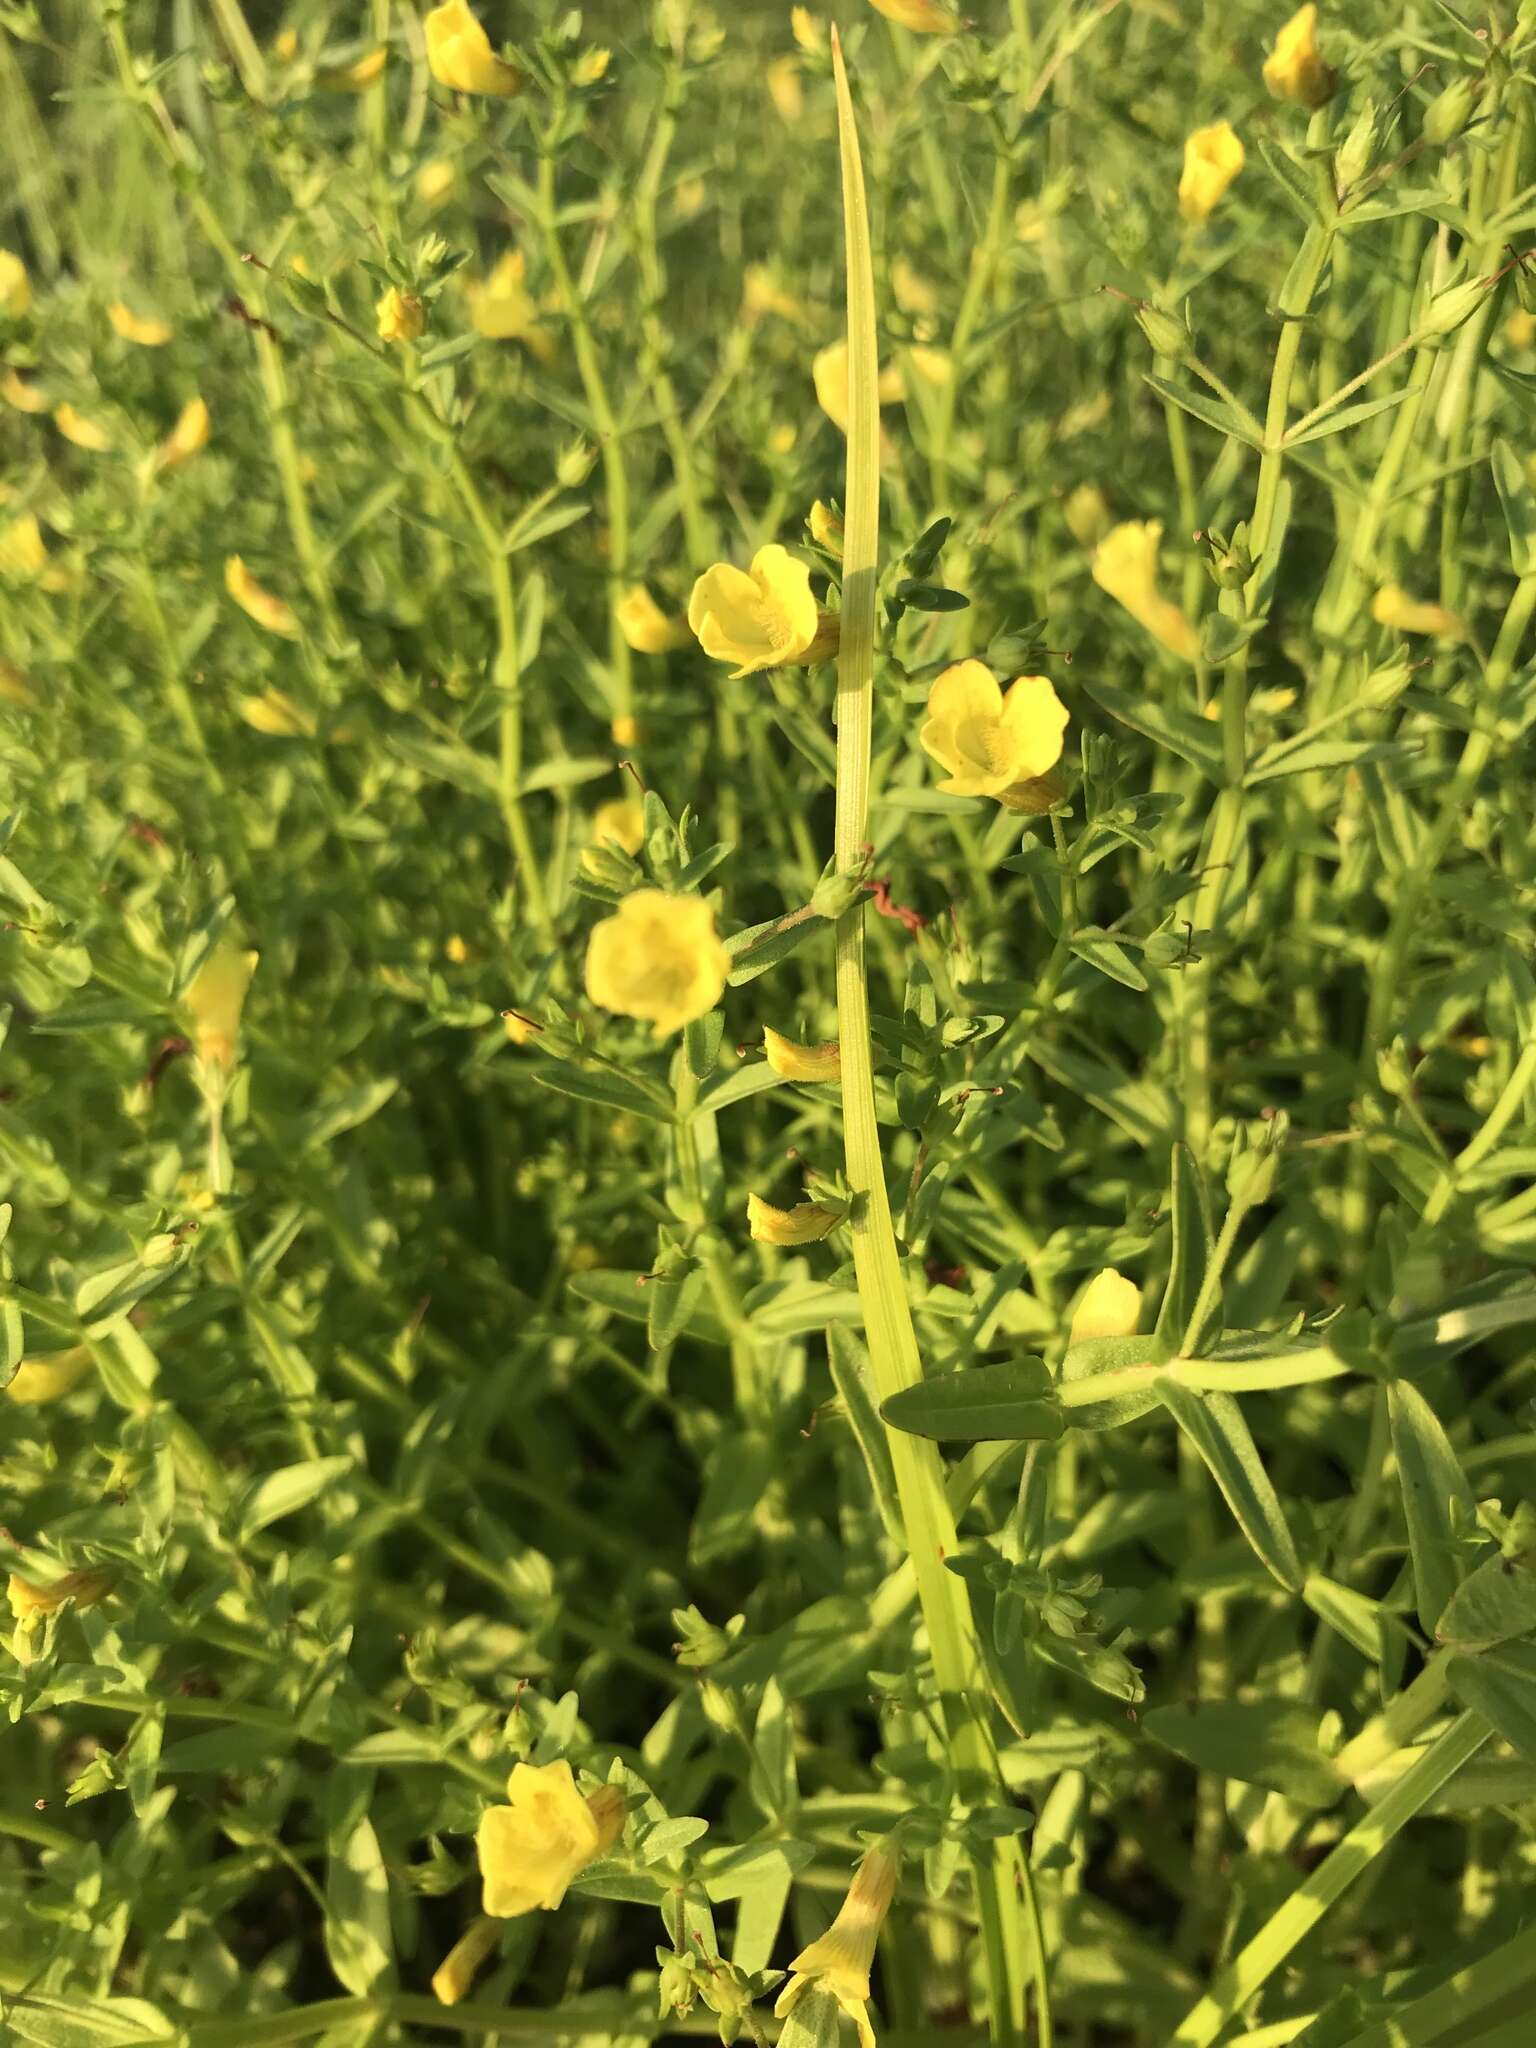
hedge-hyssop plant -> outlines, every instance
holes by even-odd
[[[1373,0],[1292,14],[1263,0],[848,0],[779,4],[49,0],[0,10],[0,772],[3,776],[0,1391],[0,2036],[42,2048],[241,2048],[434,2040],[1063,2043],[1063,2048],[1516,2048],[1536,2011],[1536,841],[1531,795],[1536,589],[1536,6]]]

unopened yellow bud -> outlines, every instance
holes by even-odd
[[[634,715],[629,713],[620,713],[611,720],[610,733],[614,744],[621,748],[633,748],[639,744],[641,736],[640,726]]]
[[[440,158],[430,161],[421,167],[416,178],[417,196],[426,207],[433,208],[441,204],[452,191],[457,181],[457,166],[452,159]]]
[[[256,623],[268,632],[285,637],[297,637],[300,630],[298,619],[286,602],[262,586],[249,571],[242,558],[237,555],[227,558],[225,570],[226,591]]]
[[[770,62],[763,73],[766,88],[778,114],[785,123],[792,126],[798,121],[803,111],[804,98],[798,57],[787,54]]]
[[[1129,1335],[1135,1333],[1141,1306],[1140,1288],[1112,1268],[1105,1268],[1093,1276],[1080,1297],[1072,1317],[1069,1342],[1075,1344],[1091,1339]]]
[[[841,1072],[839,1042],[833,1041],[817,1045],[806,1045],[782,1036],[770,1027],[764,1027],[764,1051],[769,1068],[783,1079],[798,1082],[837,1082]]]
[[[432,1977],[431,1988],[438,2001],[447,2006],[454,2005],[466,1995],[485,1960],[500,1940],[500,1930],[496,1920],[488,1915],[480,1915],[452,1949]]]
[[[824,501],[817,499],[812,505],[807,522],[812,538],[829,553],[841,559],[845,534],[844,521]]]
[[[1226,120],[1196,130],[1187,138],[1178,192],[1179,206],[1185,220],[1195,225],[1204,224],[1243,167],[1246,158],[1243,143]]]
[[[419,338],[425,327],[425,309],[422,301],[417,295],[389,287],[376,305],[376,323],[379,339],[387,344],[412,342]]]
[[[1337,82],[1331,69],[1323,62],[1316,38],[1317,6],[1308,0],[1279,31],[1273,51],[1263,66],[1263,79],[1272,96],[1315,110],[1333,95]]]
[[[493,53],[486,31],[464,0],[448,0],[425,16],[424,29],[429,68],[435,80],[451,89],[472,95],[507,97],[521,92],[526,82],[522,74]]]
[[[380,45],[349,66],[322,70],[316,73],[316,84],[320,89],[334,92],[355,93],[364,91],[381,77],[387,65],[389,53],[386,46]]]
[[[241,1019],[249,985],[260,956],[254,951],[244,951],[222,936],[205,958],[183,994],[183,1003],[191,1021],[193,1042],[198,1058],[206,1065],[231,1071],[235,1064]]]
[[[1084,483],[1077,486],[1068,496],[1063,505],[1063,515],[1069,531],[1081,547],[1089,549],[1095,546],[1108,530],[1111,523],[1111,511],[1104,492],[1095,484]]]
[[[37,1583],[14,1573],[8,1578],[7,1593],[13,1616],[25,1626],[34,1626],[46,1616],[56,1612],[69,1600],[79,1611],[97,1604],[107,1596],[111,1583],[109,1576],[100,1570],[77,1570],[45,1583]]]
[[[604,47],[595,47],[583,53],[573,68],[572,75],[573,83],[580,88],[588,88],[598,83],[607,74],[611,59],[611,51]]]
[[[624,639],[633,650],[649,654],[663,654],[688,644],[691,637],[686,621],[680,617],[672,617],[664,612],[644,585],[635,585],[625,591],[616,604],[615,615]]]

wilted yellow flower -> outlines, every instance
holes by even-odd
[[[493,53],[486,31],[464,0],[448,0],[427,14],[424,25],[428,64],[433,76],[447,87],[467,94],[504,97],[520,93],[526,81],[521,73]]]
[[[18,579],[40,577],[48,566],[49,554],[35,514],[23,513],[0,528],[0,572]]]
[[[857,2027],[860,2048],[875,2048],[875,2035],[868,2015],[869,1975],[880,1931],[893,1900],[900,1868],[899,1852],[888,1842],[877,1845],[865,1854],[837,1916],[824,1935],[801,1951],[790,1963],[790,1976],[775,2004],[775,2016],[784,2018],[808,1991],[828,1992]]]
[[[557,1910],[571,1881],[613,1846],[622,1831],[624,1795],[615,1787],[605,1787],[583,1797],[565,1760],[538,1766],[516,1763],[507,1782],[507,1804],[490,1807],[479,1822],[476,1843],[483,1883],[483,1910],[494,1918],[512,1918],[536,1909]]]
[[[904,28],[917,33],[952,33],[960,27],[960,17],[947,6],[936,4],[936,0],[869,0],[876,11]]]
[[[615,613],[623,638],[634,651],[651,654],[662,654],[687,644],[690,636],[686,621],[665,614],[644,585],[635,585],[626,590],[617,601]]]
[[[24,1626],[35,1626],[42,1618],[59,1610],[66,1601],[72,1601],[77,1609],[84,1609],[99,1603],[109,1593],[111,1581],[106,1573],[98,1570],[76,1570],[42,1585],[14,1573],[8,1577],[7,1596],[13,1615]]]
[[[1322,59],[1316,36],[1317,6],[1310,0],[1291,17],[1278,34],[1274,48],[1263,67],[1263,80],[1271,95],[1315,110],[1332,96],[1336,83],[1334,75]]]
[[[1372,601],[1371,614],[1377,622],[1406,633],[1427,634],[1442,637],[1460,637],[1464,630],[1462,621],[1456,613],[1436,603],[1412,599],[1398,584],[1390,583],[1378,589]]]
[[[1199,656],[1199,635],[1179,607],[1157,590],[1158,564],[1162,525],[1159,521],[1131,522],[1117,524],[1098,544],[1092,558],[1092,575],[1097,585],[1123,606],[1142,626],[1172,652],[1193,663]]]
[[[154,470],[168,470],[184,464],[208,444],[210,429],[209,409],[201,396],[194,396],[183,408],[170,434],[150,458]]]
[[[966,659],[945,669],[933,682],[919,739],[923,749],[950,773],[937,787],[945,794],[992,797],[1011,809],[1046,809],[1056,790],[1041,792],[1032,787],[1048,776],[1060,758],[1069,715],[1046,676],[1024,676],[1014,679],[1005,694],[990,670],[978,659]]]
[[[1186,221],[1196,225],[1206,221],[1246,162],[1243,143],[1226,120],[1195,130],[1186,140],[1182,172],[1178,188],[1179,206]]]
[[[140,346],[151,347],[163,346],[173,339],[173,330],[168,324],[155,318],[137,315],[125,302],[117,301],[108,305],[108,319],[115,333],[124,340]]]
[[[91,1369],[93,1361],[89,1347],[76,1345],[41,1358],[24,1359],[4,1391],[9,1399],[21,1405],[41,1405],[66,1396]]]
[[[526,260],[522,249],[507,250],[484,283],[469,282],[465,287],[475,331],[487,339],[519,341],[543,362],[552,360],[555,353],[554,337],[538,322],[537,309],[524,284]]]
[[[0,375],[0,395],[16,410],[31,414],[37,414],[49,410],[51,402],[38,386],[27,382],[13,368],[7,368]]]
[[[1071,1320],[1069,1342],[1073,1344],[1096,1338],[1124,1336],[1135,1333],[1141,1305],[1140,1289],[1113,1268],[1103,1268],[1089,1281],[1078,1301]]]
[[[592,1001],[613,1012],[650,1021],[659,1039],[710,1011],[723,995],[730,958],[717,933],[712,910],[704,899],[646,888],[625,896],[616,913],[595,926],[588,944],[585,975],[587,994]]]
[[[806,523],[813,538],[820,546],[840,559],[842,554],[845,534],[844,521],[824,501],[817,499],[812,506]]]
[[[72,404],[65,402],[56,407],[53,417],[58,430],[73,444],[90,452],[108,452],[112,446],[111,436],[99,423],[80,413]]]
[[[781,119],[788,125],[795,125],[803,111],[804,98],[798,57],[787,55],[774,60],[765,68],[764,79],[769,95]]]
[[[778,1208],[750,1192],[747,1199],[749,1234],[753,1241],[781,1248],[796,1247],[823,1240],[843,1219],[842,1211],[814,1202],[800,1203],[787,1210]]]
[[[1084,483],[1076,487],[1065,500],[1063,510],[1065,521],[1074,539],[1085,549],[1094,547],[1107,531],[1111,522],[1110,506],[1102,490],[1094,484]]]
[[[423,332],[425,327],[425,310],[422,300],[415,294],[403,292],[391,285],[383,294],[376,305],[376,322],[379,339],[386,344],[416,341]]]
[[[807,54],[816,55],[826,49],[826,33],[823,23],[804,5],[794,5],[790,11],[791,33],[798,47]]]
[[[627,854],[632,856],[639,851],[645,836],[644,809],[641,801],[632,797],[620,797],[602,804],[594,814],[591,837],[594,844],[615,843]]]
[[[794,1041],[764,1026],[764,1050],[768,1067],[780,1077],[794,1082],[834,1082],[840,1079],[840,1046],[837,1040],[813,1046]]]
[[[380,78],[387,64],[389,53],[387,46],[379,45],[347,67],[322,69],[316,73],[316,85],[321,89],[336,92],[363,92]],[[428,30],[430,51],[430,23]]]
[[[712,565],[695,582],[688,609],[688,624],[710,658],[737,663],[732,678],[739,678],[776,665],[806,665],[826,658],[837,645],[837,620],[821,613],[811,592],[809,567],[775,542],[757,550],[749,573],[723,562]]]
[[[32,299],[30,281],[25,266],[19,257],[9,250],[0,249],[0,317],[19,318],[30,310]]]
[[[826,414],[843,432],[847,433],[849,402],[849,354],[846,339],[835,342],[818,352],[813,361],[812,374],[818,403]],[[880,372],[877,385],[878,404],[885,405],[901,401],[905,395],[905,386],[899,366],[891,366]]]
[[[249,985],[259,959],[258,952],[243,950],[221,935],[202,962],[183,993],[182,1002],[191,1020],[194,1050],[204,1064],[222,1068],[226,1073],[234,1067],[241,1019]]]
[[[226,559],[225,582],[228,593],[255,622],[268,632],[288,637],[297,637],[300,629],[296,615],[284,601],[264,588],[250,573],[240,556],[236,555]]]
[[[416,179],[417,196],[427,207],[436,207],[446,199],[457,181],[457,165],[452,159],[438,158],[430,161],[421,167]]]
[[[281,737],[313,736],[317,729],[317,720],[283,691],[273,687],[258,695],[244,695],[236,703],[240,716],[252,728],[268,736]]]

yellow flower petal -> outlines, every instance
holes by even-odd
[[[626,590],[616,603],[615,613],[621,632],[627,644],[636,651],[651,654],[662,654],[688,644],[690,634],[685,620],[667,616],[644,585],[635,585]]]
[[[710,658],[737,663],[732,676],[739,678],[769,667],[802,663],[817,649],[823,621],[810,587],[809,567],[776,542],[757,551],[749,574],[725,563],[715,564],[697,579],[689,603],[688,624]]]
[[[787,1210],[769,1204],[754,1193],[749,1193],[746,1205],[751,1240],[782,1248],[797,1247],[823,1240],[843,1219],[840,1211],[817,1203],[801,1203]]]
[[[9,366],[0,375],[0,395],[16,410],[31,414],[39,414],[49,410],[51,402],[37,385],[28,382]]]
[[[297,617],[285,602],[258,583],[239,556],[231,556],[226,560],[225,581],[227,592],[255,622],[271,633],[287,637],[297,637],[300,630]]]
[[[243,720],[255,730],[269,736],[278,737],[314,736],[318,721],[284,692],[273,687],[258,695],[243,696],[237,702],[237,708]]]
[[[932,0],[869,0],[875,10],[886,18],[915,33],[941,34],[954,33],[961,25],[960,17],[951,9]]]
[[[1243,143],[1226,120],[1196,130],[1187,138],[1178,192],[1179,205],[1185,220],[1197,225],[1206,221],[1246,162]]]
[[[219,1066],[227,1072],[233,1068],[245,1000],[259,957],[255,951],[244,951],[222,936],[205,958],[183,993],[182,1001],[191,1020],[193,1041],[198,1057],[206,1064]]]
[[[49,553],[35,515],[25,512],[0,529],[0,573],[20,579],[30,579],[44,575],[49,561]]]
[[[488,1808],[475,1835],[483,1883],[483,1911],[494,1918],[512,1918],[535,1909],[556,1910],[573,1878],[614,1845],[622,1826],[623,1798],[616,1788],[604,1788],[585,1798],[577,1788],[569,1764],[562,1760],[542,1766],[516,1764],[508,1781],[508,1804]]]
[[[1316,38],[1317,6],[1310,1],[1296,12],[1279,31],[1273,51],[1263,65],[1263,80],[1273,96],[1313,109],[1323,105],[1332,95],[1337,84],[1333,73],[1323,61]]]
[[[787,1038],[768,1027],[764,1027],[764,1050],[768,1067],[781,1078],[798,1082],[834,1082],[840,1079],[840,1046],[836,1040],[812,1047]]]
[[[73,405],[66,402],[56,408],[53,416],[55,424],[62,434],[75,445],[90,452],[108,452],[112,446],[111,436],[99,423],[80,413]]]
[[[40,1358],[23,1360],[4,1391],[9,1399],[21,1405],[42,1405],[66,1396],[91,1369],[93,1361],[89,1347],[77,1345]]]
[[[108,305],[108,319],[115,333],[124,340],[139,346],[150,347],[164,346],[173,339],[173,329],[163,321],[136,314],[125,302],[117,301]]]
[[[1148,631],[1172,652],[1192,662],[1199,657],[1199,635],[1179,607],[1161,595],[1156,586],[1162,526],[1160,522],[1124,522],[1114,527],[1099,543],[1091,560],[1094,582],[1119,603]]]
[[[0,248],[0,317],[18,319],[27,314],[31,307],[32,297],[30,282],[24,263],[11,251]]]
[[[1460,638],[1464,630],[1462,621],[1456,613],[1436,603],[1414,599],[1397,584],[1389,583],[1376,592],[1371,605],[1372,617],[1378,622],[1403,632]]]
[[[598,845],[610,841],[620,846],[626,854],[635,855],[643,844],[645,835],[644,808],[640,801],[631,797],[613,799],[600,806],[593,817],[592,840]]]
[[[469,282],[465,288],[474,330],[487,339],[519,341],[543,362],[552,360],[556,352],[554,337],[538,322],[536,306],[524,283],[526,262],[523,250],[510,249],[500,259],[488,278],[480,283]]]
[[[16,1573],[9,1576],[7,1594],[14,1617],[20,1622],[29,1623],[55,1612],[68,1600],[79,1610],[97,1604],[107,1596],[111,1582],[107,1574],[96,1570],[76,1570],[46,1583],[33,1582]]]
[[[414,294],[403,292],[392,285],[385,292],[376,305],[376,326],[379,339],[386,344],[413,342],[421,336],[425,327],[425,310],[422,300]]]
[[[1105,1268],[1094,1275],[1084,1290],[1073,1313],[1068,1342],[1074,1344],[1095,1338],[1124,1336],[1135,1333],[1141,1305],[1141,1289],[1113,1268]]]
[[[701,897],[671,895],[655,889],[641,889],[624,898],[615,914],[596,925],[589,940],[585,976],[589,999],[612,1012],[650,1021],[659,1039],[707,1013],[721,999],[729,968],[729,956],[716,931],[712,909]]]
[[[521,73],[494,54],[485,30],[467,4],[467,0],[448,0],[425,16],[424,29],[429,70],[439,83],[466,94],[506,97],[520,93],[526,82]]]
[[[367,53],[349,66],[324,69],[316,73],[315,84],[322,90],[345,93],[356,93],[364,91],[381,77],[388,61],[389,53],[387,46],[380,45]]]
[[[1020,787],[1048,774],[1060,757],[1069,715],[1046,676],[1017,677],[1005,696],[992,672],[980,661],[969,658],[944,670],[929,690],[928,717],[918,736],[923,748],[948,771],[948,779],[938,785],[944,793],[1005,799]]]
[[[201,396],[195,396],[187,402],[170,434],[152,458],[154,468],[161,470],[173,469],[184,464],[207,445],[210,433],[210,418],[208,406]]]

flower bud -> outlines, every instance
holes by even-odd
[[[843,550],[845,529],[843,520],[824,500],[816,499],[807,518],[807,526],[813,540],[828,553],[841,560]]]
[[[1184,320],[1150,302],[1141,302],[1136,315],[1137,321],[1156,355],[1176,361],[1182,361],[1190,351],[1192,337]]]
[[[1489,288],[1488,280],[1480,277],[1445,289],[1433,295],[1420,318],[1419,329],[1426,338],[1448,336],[1476,311],[1484,299]]]
[[[1434,145],[1447,144],[1461,134],[1468,124],[1482,90],[1482,80],[1478,75],[1464,74],[1444,89],[1430,105],[1423,116],[1421,132],[1425,140]]]
[[[1377,152],[1379,116],[1375,100],[1367,98],[1353,125],[1335,155],[1334,170],[1336,188],[1342,194],[1358,183],[1372,167]]]
[[[840,1048],[837,1041],[814,1046],[802,1044],[782,1036],[770,1027],[764,1027],[764,1049],[768,1067],[780,1077],[794,1082],[835,1082],[841,1077]]]

